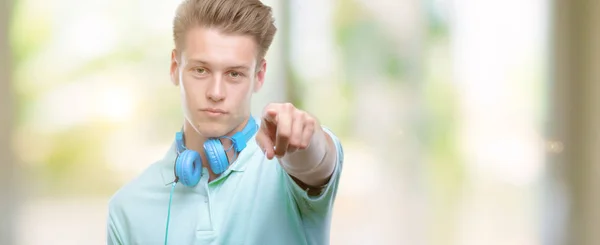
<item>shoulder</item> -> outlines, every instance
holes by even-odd
[[[147,192],[147,190],[157,189],[157,187],[162,187],[164,177],[163,177],[161,169],[165,167],[163,161],[157,161],[149,166],[140,174],[117,190],[110,198],[108,204],[109,213],[114,217],[121,217],[127,207],[135,206],[138,201],[144,196],[143,192]]]
[[[144,227],[140,227],[147,218],[149,213],[156,213],[156,208],[152,206],[153,201],[161,195],[161,191],[166,188],[163,184],[163,178],[161,173],[161,169],[167,167],[163,161],[158,161],[149,166],[140,174],[117,190],[110,198],[108,204],[107,231],[109,244],[125,244],[129,241],[139,239],[141,235],[146,234]],[[141,203],[147,204],[149,205],[140,205]]]

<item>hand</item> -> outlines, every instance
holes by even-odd
[[[304,150],[308,148],[315,132],[318,127],[318,123],[316,119],[306,112],[296,108],[290,103],[273,103],[266,106],[263,113],[261,126],[257,134],[256,139],[258,144],[265,153],[267,158],[270,160],[275,156],[279,158],[287,154],[295,152],[299,150]]]

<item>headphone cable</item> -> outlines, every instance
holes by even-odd
[[[172,184],[172,187],[170,193],[168,208],[167,220],[166,225],[165,237],[164,244],[167,245],[169,228],[170,214],[172,198],[176,184],[178,182],[174,181]]]

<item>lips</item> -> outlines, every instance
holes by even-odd
[[[202,111],[211,113],[220,114],[224,114],[228,113],[224,110],[217,108],[204,108],[199,111]]]

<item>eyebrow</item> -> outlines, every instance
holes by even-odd
[[[233,65],[235,66],[230,66],[226,68],[229,70],[250,70],[250,67],[245,65]],[[202,60],[196,59],[189,59],[189,64],[194,64],[209,65],[209,63]]]

